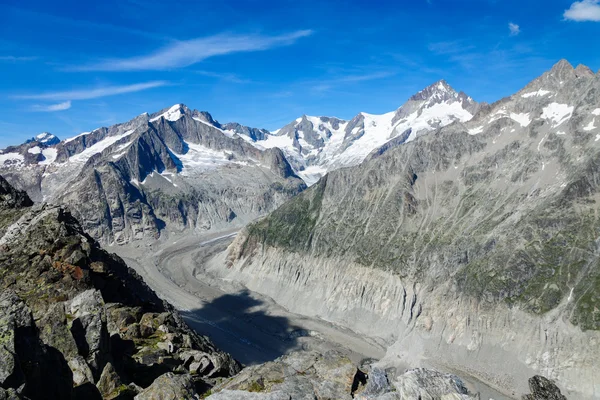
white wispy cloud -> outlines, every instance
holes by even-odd
[[[362,82],[386,78],[391,76],[396,75],[396,72],[390,71],[382,71],[378,72],[369,73],[361,74],[351,74],[330,79],[322,80],[317,82],[312,85],[311,90],[315,92],[324,92],[328,91],[333,88],[342,84]]]
[[[581,1],[577,1],[571,4],[570,8],[564,12],[563,16],[566,20],[579,21],[587,21],[600,22],[600,0],[583,0]]]
[[[447,55],[461,53],[468,50],[474,49],[476,47],[473,45],[466,44],[461,40],[454,41],[446,41],[430,43],[427,48],[432,52],[439,55]]]
[[[251,80],[240,78],[238,75],[230,73],[220,73],[211,71],[201,70],[195,70],[194,72],[197,74],[208,77],[213,78],[219,79],[225,81],[235,83],[250,83]]]
[[[5,56],[0,56],[0,61],[16,62],[23,61],[31,61],[39,59],[37,58],[39,57],[31,56],[23,56],[3,55]]]
[[[32,111],[43,112],[51,112],[62,111],[67,110],[71,108],[71,102],[72,101],[68,100],[67,101],[55,104],[47,105],[37,105],[37,104],[32,106]]]
[[[510,34],[510,36],[516,36],[520,34],[521,30],[519,25],[512,22],[509,22],[508,26]]]
[[[165,81],[151,81],[149,82],[120,86],[106,86],[87,89],[64,91],[53,92],[12,96],[15,98],[22,99],[45,100],[52,101],[75,100],[84,100],[111,96],[121,94],[137,92],[167,85],[169,83]]]
[[[165,70],[190,66],[211,57],[235,53],[245,52],[260,51],[292,44],[301,38],[309,36],[314,32],[311,30],[301,30],[276,36],[252,35],[220,34],[212,36],[182,41],[174,41],[169,45],[149,55],[122,59],[113,59],[87,65],[72,67],[71,70],[96,71],[128,71],[151,70]]]

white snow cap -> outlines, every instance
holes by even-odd
[[[55,139],[57,138],[56,136],[52,134],[47,132],[43,132],[43,133],[38,134],[35,139],[39,142],[41,143],[45,143]]]

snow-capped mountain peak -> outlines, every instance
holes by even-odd
[[[35,141],[50,146],[56,144],[60,142],[59,138],[52,134],[47,132],[43,132],[35,137]]]
[[[445,80],[440,80],[414,95],[401,107],[394,111],[380,115],[361,112],[352,119],[348,121],[332,117],[317,117],[304,115],[272,133],[268,133],[263,140],[252,141],[257,147],[278,147],[283,150],[297,174],[310,184],[315,182],[328,171],[361,163],[372,151],[393,139],[399,143],[410,141],[421,135],[456,121],[465,122],[471,119],[478,107],[477,103],[464,93],[455,91]]]
[[[440,102],[459,97],[458,96],[458,92],[455,91],[444,79],[438,81],[424,89],[412,96],[409,100],[412,101],[425,101],[427,100]]]

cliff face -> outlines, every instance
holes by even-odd
[[[231,376],[240,370],[240,365],[227,354],[219,351],[208,339],[192,332],[169,304],[165,303],[119,258],[104,251],[81,227],[71,214],[60,207],[43,204],[33,206],[26,194],[15,190],[0,176],[0,398],[58,399],[131,398],[163,374],[171,372],[187,377],[200,391],[218,376]]]
[[[600,221],[598,217],[600,145],[600,76],[562,62],[514,95],[479,110],[469,123],[456,123],[406,144],[384,148],[358,167],[336,170],[265,218],[249,226],[229,249],[229,269],[214,268],[215,272],[244,282],[250,289],[267,294],[290,309],[338,322],[364,333],[396,342],[388,349],[389,361],[398,355],[418,361],[420,357],[470,372],[503,387],[526,391],[522,377],[539,371],[586,398],[596,396],[600,334],[600,262],[597,243]]]

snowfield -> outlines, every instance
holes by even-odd
[[[565,104],[555,103],[550,103],[547,107],[543,108],[543,112],[541,118],[549,120],[554,122],[553,127],[557,127],[566,121],[571,118],[574,107]]]

